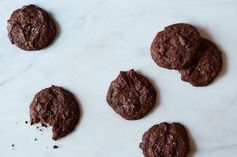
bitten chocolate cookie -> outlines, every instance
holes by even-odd
[[[212,82],[216,78],[220,71],[221,71],[223,62],[222,59],[222,55],[221,51],[217,48],[215,44],[210,41],[206,39],[202,39],[202,43],[198,52],[198,55],[196,59],[190,67],[186,69],[180,70],[181,75],[181,79],[184,81],[190,82],[193,86],[206,86]]]
[[[196,28],[191,25],[182,23],[178,23],[180,24],[174,24],[167,27],[162,31],[157,34],[152,43],[151,48],[151,54],[152,58],[156,64],[162,67],[169,69],[176,69],[176,70],[185,68],[186,67],[192,62],[197,52],[198,46],[199,48],[201,38],[199,33]]]
[[[27,51],[38,50],[39,50],[48,46],[54,39],[56,35],[56,27],[54,22],[47,13],[46,11],[34,5],[28,5],[14,11],[8,21],[8,27],[7,25],[8,32],[8,36],[12,44],[14,44],[20,48]]]
[[[52,86],[52,87],[44,89],[37,93],[34,98],[30,106],[30,114],[31,124],[40,123],[38,122],[50,124],[48,125],[52,126],[53,135],[52,138],[55,140],[64,136],[65,136],[74,130],[75,127],[79,120],[80,113],[79,106],[74,96],[68,91],[60,87],[54,86]]]
[[[155,125],[145,132],[142,139],[142,143],[140,143],[140,147],[143,151],[144,156],[147,157],[186,157],[188,153],[190,150],[189,140],[186,129],[185,129],[183,125],[179,123],[173,123],[169,124],[169,123],[164,122],[159,124]]]
[[[125,72],[121,71],[117,78],[113,81],[111,82],[107,95],[107,101],[108,103],[113,109],[116,112],[124,118],[128,120],[134,120],[139,119],[145,116],[152,108],[155,104],[156,100],[156,92],[155,90],[149,81],[143,76],[142,75],[137,73],[132,69],[133,70],[130,70]]]

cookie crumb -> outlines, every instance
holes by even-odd
[[[28,124],[28,121],[25,121],[25,124]]]
[[[11,146],[13,149],[14,151],[15,149],[15,144],[12,144]]]
[[[56,144],[55,146],[54,144],[53,149],[58,149],[59,148]]]
[[[34,141],[37,141],[37,138],[35,138]]]
[[[47,125],[45,123],[41,123],[41,126],[47,128]]]

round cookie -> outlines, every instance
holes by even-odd
[[[79,105],[76,100],[74,96],[68,91],[60,87],[54,86],[52,86],[52,87],[44,89],[37,93],[34,98],[30,106],[30,113],[31,125],[40,122],[44,124],[45,123],[49,124],[52,128],[53,134],[52,138],[57,141],[57,139],[65,136],[74,130],[75,127],[79,120],[80,114]]]
[[[142,139],[142,142],[139,147],[143,150],[144,157],[186,157],[188,153],[190,150],[189,140],[187,132],[183,125],[179,123],[173,123],[169,124],[169,123],[164,122],[159,124],[155,125],[145,132]]]
[[[151,48],[151,54],[152,58],[156,64],[162,67],[169,69],[175,69],[177,70],[182,69],[188,66],[193,60],[197,52],[198,46],[199,48],[201,38],[199,33],[195,27],[189,24],[180,23],[178,24],[174,24],[167,27],[162,31],[157,34],[152,43]]]
[[[133,70],[134,69],[124,72],[122,70],[115,80],[111,82],[107,95],[107,100],[108,104],[112,107],[114,111],[118,113],[119,115],[128,120],[133,120],[140,119],[146,115],[152,108],[155,104],[157,95],[155,90],[151,83],[143,76],[142,75],[137,73]]]
[[[181,75],[181,79],[184,81],[190,82],[193,86],[206,86],[210,84],[216,78],[220,71],[221,71],[223,62],[222,59],[222,55],[221,51],[217,48],[215,44],[210,41],[206,39],[202,39],[202,41],[198,54],[197,58],[190,67],[186,69],[180,70]]]
[[[47,13],[46,11],[34,5],[28,5],[14,11],[8,21],[8,27],[7,25],[8,32],[8,36],[12,44],[14,44],[20,48],[27,51],[38,50],[39,50],[46,47],[50,44],[51,44],[54,39],[56,35],[56,27],[54,22]]]

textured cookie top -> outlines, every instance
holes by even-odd
[[[129,70],[131,71],[121,72],[115,80],[111,82],[107,95],[107,101],[108,103],[114,110],[116,112],[124,118],[128,120],[132,120],[139,119],[145,116],[152,108],[155,104],[156,100],[156,92],[155,90],[149,81],[143,76],[137,73],[133,70]]]
[[[52,139],[56,140],[61,137],[65,136],[72,131],[75,127],[79,120],[80,113],[79,106],[74,96],[68,91],[60,87],[52,86],[52,87],[41,90],[40,92],[36,94],[30,106],[30,112],[31,124],[42,122],[40,123],[46,123],[52,126],[53,134]]]
[[[190,82],[192,85],[197,86],[206,86],[212,82],[216,78],[220,71],[221,71],[223,62],[222,59],[222,55],[221,51],[217,48],[215,44],[210,41],[206,39],[202,39],[201,47],[200,48],[198,52],[198,55],[196,59],[189,68],[181,70],[180,71],[182,80]]]
[[[201,38],[199,33],[196,28],[191,25],[187,24],[179,23],[181,24],[177,24],[171,25],[167,27],[162,31],[157,34],[152,43],[151,48],[151,55],[156,64],[162,67],[169,69],[177,69],[175,70],[181,69],[186,67],[191,63],[197,52],[197,50],[200,44],[200,40]]]
[[[8,21],[8,36],[11,42],[11,43],[16,45],[20,48],[27,51],[38,50],[39,50],[46,47],[52,42],[56,35],[56,29],[55,24],[51,18],[49,16],[46,11],[34,5],[28,5],[14,11]]]
[[[186,129],[185,129],[183,125],[179,123],[174,123],[168,124],[170,123],[163,122],[152,127],[146,132],[144,133],[140,147],[143,151],[144,156],[147,157],[186,157],[190,149],[189,140]]]

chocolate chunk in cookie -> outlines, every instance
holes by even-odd
[[[202,39],[202,42],[200,48],[198,52],[198,55],[196,59],[190,67],[182,70],[180,70],[181,75],[181,79],[184,81],[190,82],[193,86],[206,86],[210,84],[216,78],[220,71],[221,71],[223,62],[222,59],[222,55],[221,51],[217,48],[215,44],[210,41],[206,39]]]
[[[27,51],[38,50],[39,50],[48,46],[54,39],[56,35],[56,27],[54,22],[50,17],[46,11],[34,5],[28,5],[14,11],[8,21],[8,27],[7,25],[8,32],[8,36],[12,44],[14,44],[20,48]]]
[[[143,151],[144,156],[147,157],[187,157],[188,152],[190,151],[189,138],[186,130],[182,124],[178,123],[173,123],[169,124],[169,123],[164,122],[159,124],[155,125],[145,132],[142,139],[142,143],[140,143],[140,147]]]
[[[52,87],[41,90],[40,92],[36,94],[30,106],[30,114],[31,124],[40,123],[38,122],[50,124],[48,125],[52,126],[53,135],[52,138],[55,140],[62,137],[66,136],[68,134],[73,131],[77,123],[78,123],[80,114],[79,105],[76,100],[72,93],[60,87],[54,86],[52,86]]]
[[[171,25],[170,25],[156,35],[151,46],[151,54],[152,58],[156,64],[162,67],[169,69],[175,69],[177,70],[182,69],[188,66],[193,60],[197,52],[197,50],[200,44],[201,38],[199,33],[195,27],[191,25],[182,23]]]
[[[107,101],[108,103],[113,109],[116,112],[124,118],[128,120],[134,120],[139,119],[145,116],[152,108],[155,104],[157,95],[155,90],[151,83],[145,77],[140,74],[139,74],[132,69],[133,70],[127,71],[125,72],[121,71],[117,78],[113,81],[111,82],[107,95]]]

